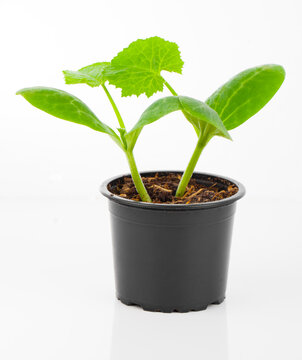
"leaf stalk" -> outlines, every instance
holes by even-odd
[[[125,125],[118,109],[114,101],[105,84],[101,84],[110,102],[118,120],[120,127],[125,129]]]
[[[176,92],[168,82],[164,79],[163,80],[164,85],[169,89],[169,90],[172,94],[174,96],[178,96],[178,94]]]

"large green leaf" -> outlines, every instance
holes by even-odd
[[[170,96],[159,99],[152,104],[145,110],[136,124],[126,136],[128,142],[130,147],[133,147],[141,130],[143,127],[156,121],[162,117],[172,112],[179,110],[183,112],[189,120],[199,132],[199,136],[219,135],[229,139],[231,138],[221,120],[216,112],[206,104],[198,100],[189,97],[181,96]]]
[[[64,91],[52,88],[42,87],[33,87],[20,90],[16,93],[21,95],[30,103],[34,106],[43,111],[58,118],[87,126],[97,131],[106,133],[115,139],[119,139],[115,132],[108,126],[100,121],[92,111],[78,98]]]
[[[170,113],[181,109],[181,104],[178,96],[167,96],[169,97],[164,97],[154,102],[143,112],[138,121],[135,125],[131,130],[132,131],[136,130],[156,121],[157,120]]]
[[[101,85],[105,83],[106,79],[104,75],[104,69],[111,64],[108,62],[99,62],[87,66],[82,68],[77,71],[64,70],[63,72],[65,79],[66,84],[77,84],[84,83],[92,87],[96,87]]]
[[[218,113],[225,126],[229,130],[234,129],[243,123],[259,111],[274,95],[280,87],[284,80],[285,76],[285,72],[283,67],[279,65],[263,65],[246,70],[238,74],[222,86],[209,97],[206,101],[207,104]]]
[[[111,66],[106,67],[104,73],[110,84],[122,89],[122,96],[139,95],[144,93],[149,97],[158,91],[162,91],[163,87],[164,81],[160,74],[162,70],[179,73],[182,73],[183,62],[181,59],[177,44],[165,40],[159,37],[153,37],[145,39],[140,39],[133,42],[126,48],[119,53],[111,60]]]

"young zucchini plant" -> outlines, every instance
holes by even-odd
[[[265,106],[278,90],[285,79],[285,72],[282,66],[272,64],[264,65],[248,69],[240,73],[223,85],[204,102],[184,96],[179,96],[169,83],[161,75],[161,70],[166,70],[181,73],[183,63],[179,56],[178,47],[174,43],[175,51],[163,59],[164,49],[162,44],[169,43],[158,37],[154,37],[135,41],[113,58],[109,66],[105,69],[104,73],[110,84],[122,89],[122,96],[139,95],[144,93],[149,97],[158,91],[163,91],[164,86],[170,91],[173,96],[166,97],[158,100],[147,108],[131,131],[124,136],[133,147],[143,127],[174,111],[180,110],[193,126],[198,138],[194,152],[184,172],[176,192],[177,197],[183,196],[202,151],[209,141],[216,135],[231,139],[228,131],[237,127],[254,115]],[[165,64],[169,59],[169,67]]]
[[[196,148],[182,177],[175,195],[179,197],[184,195],[185,191],[202,151],[212,137],[216,135],[231,139],[228,131],[238,126],[255,114],[271,99],[283,82],[285,75],[284,69],[278,65],[266,65],[250,69],[240,73],[220,88],[204,102],[185,96],[179,96],[169,83],[161,75],[162,70],[182,74],[183,63],[177,44],[170,42],[158,37],[152,37],[147,39],[135,41],[115,56],[111,62],[100,62],[82,68],[77,71],[63,71],[66,84],[86,84],[92,87],[102,87],[116,115],[119,124],[118,133],[109,126],[99,120],[97,116],[78,98],[64,91],[46,87],[35,87],[22,89],[17,92],[35,107],[61,119],[88,126],[94,130],[105,133],[123,150],[127,158],[133,181],[142,201],[152,202],[139,174],[133,154],[134,147],[143,127],[174,111],[180,110],[192,125],[198,137]],[[111,84],[122,90],[122,96],[140,95],[145,93],[148,98],[165,87],[174,95],[165,97],[156,101],[146,109],[134,127],[128,133],[120,113],[105,84],[107,81]]]

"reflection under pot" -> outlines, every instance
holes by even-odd
[[[115,307],[110,360],[167,360],[165,359],[182,360],[189,359],[224,360],[228,360],[227,316],[226,311],[226,302],[218,306],[213,305],[208,307],[207,311],[183,313],[171,313],[169,314],[143,311],[140,307],[130,306],[126,306],[116,300]]]

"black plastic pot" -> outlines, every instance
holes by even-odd
[[[108,184],[113,184],[125,175],[112,178],[104,182],[101,187],[102,194],[108,198],[111,215],[114,261],[117,298],[127,305],[140,305],[144,310],[170,312],[174,311],[183,312],[206,309],[209,304],[220,304],[225,297],[232,229],[236,203],[246,193],[243,185],[236,181],[231,179],[210,174],[194,173],[193,177],[202,182],[214,181],[223,184],[234,183],[239,189],[236,194],[226,199],[205,203],[181,205],[169,204],[157,204],[132,201],[115,195],[108,190]],[[155,175],[155,172],[144,172],[143,176]]]

